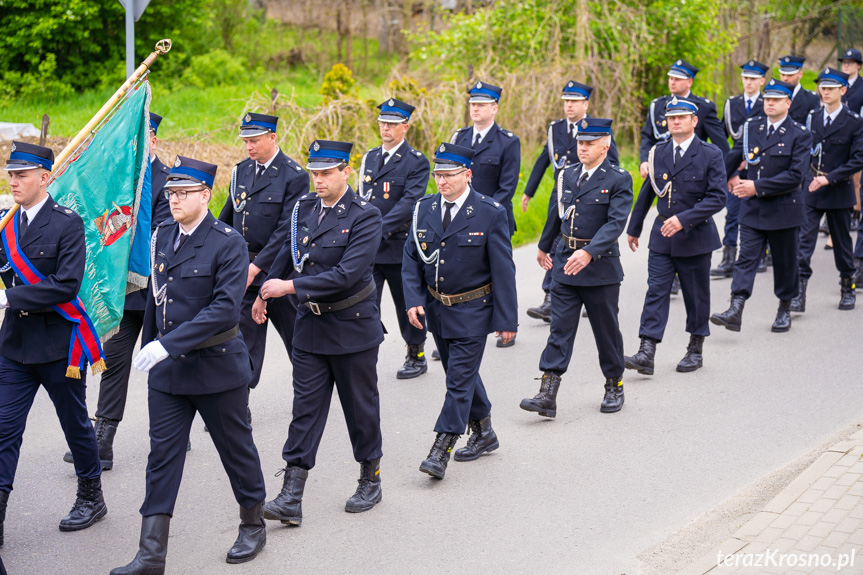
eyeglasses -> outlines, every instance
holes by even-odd
[[[186,199],[189,193],[194,193],[203,192],[204,188],[199,189],[189,190],[182,190],[166,189],[164,192],[165,198],[170,201],[172,195],[176,195],[178,199],[182,201]]]
[[[457,176],[468,171],[466,170],[462,170],[454,173],[442,172],[433,172],[434,179],[438,180],[442,180],[451,181]]]

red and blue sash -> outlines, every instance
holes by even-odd
[[[102,372],[106,367],[99,337],[91,320],[87,314],[80,298],[76,297],[74,301],[50,306],[65,319],[72,322],[74,326],[69,348],[69,362],[66,373],[67,378],[81,379],[80,373],[88,360],[91,365],[93,375]],[[29,260],[18,245],[19,217],[13,217],[11,222],[5,226],[0,234],[10,264],[18,276],[28,285],[37,283],[45,278]]]

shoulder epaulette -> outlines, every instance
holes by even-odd
[[[75,213],[72,209],[68,208],[57,203],[54,203],[53,208],[54,211],[62,214],[68,217],[72,217]]]
[[[492,198],[484,195],[480,195],[480,200],[488,204],[492,205],[496,208],[503,209],[500,203]]]
[[[500,128],[499,131],[503,134],[511,138],[515,137],[513,133],[512,132],[502,128]]]
[[[213,222],[213,227],[220,232],[226,235],[228,235],[235,231],[234,229],[223,222],[218,220]]]

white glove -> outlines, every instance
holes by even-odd
[[[169,354],[162,344],[158,341],[152,341],[142,348],[135,358],[133,362],[134,367],[141,371],[148,371],[157,364],[167,358]]]
[[[7,307],[8,305],[8,300],[6,295],[5,294],[5,290],[0,290],[0,307]]]

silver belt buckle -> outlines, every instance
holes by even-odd
[[[444,294],[440,294],[441,296],[441,301],[445,306],[449,307],[453,305],[450,296]]]
[[[24,317],[29,315],[29,313],[25,311],[21,310],[20,309],[18,313],[19,317]]]
[[[318,303],[313,301],[311,301],[306,303],[314,315],[320,316],[321,312],[320,307]]]

